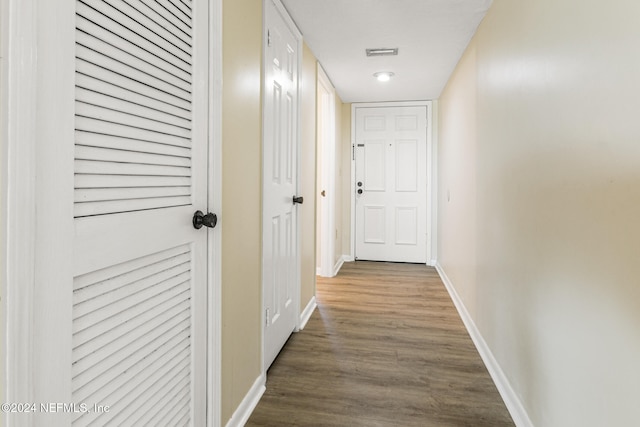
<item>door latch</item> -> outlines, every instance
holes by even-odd
[[[192,221],[193,226],[195,229],[199,229],[203,226],[210,228],[214,228],[217,223],[217,215],[213,213],[208,213],[205,215],[202,211],[198,210],[194,214]]]

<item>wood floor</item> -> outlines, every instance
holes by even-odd
[[[318,306],[304,330],[293,335],[268,372],[267,389],[246,426],[492,426],[510,426],[514,425],[442,282],[434,269],[423,265],[363,262],[345,263],[338,277],[318,280],[317,291]]]

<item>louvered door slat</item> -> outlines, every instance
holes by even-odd
[[[117,301],[112,305],[98,309],[94,312],[75,318],[73,332],[79,339],[94,334],[98,331],[104,331],[108,329],[115,323],[119,321],[125,321],[137,314],[137,307],[143,303],[148,301],[153,297],[158,296],[166,292],[177,291],[184,287],[189,274],[182,273],[164,280],[141,291],[139,291]],[[116,306],[118,311],[113,313]]]
[[[183,385],[181,382],[168,394],[162,405],[157,405],[149,409],[140,419],[132,420],[131,426],[140,425],[160,426],[166,418],[166,414],[171,413],[171,410],[176,407],[182,407],[188,403],[189,396],[188,384]],[[171,396],[175,396],[175,398],[168,398]]]
[[[130,393],[140,405],[131,404],[115,414],[110,421],[113,425],[126,426],[153,425],[159,424],[148,424],[149,413],[156,413],[161,409],[175,400],[189,399],[189,380],[184,375],[188,370],[188,366],[177,362],[176,365],[159,378],[149,378],[156,381],[150,384],[144,384],[137,390]],[[162,392],[156,394],[155,390],[162,390]]]
[[[165,426],[171,426],[168,416],[175,413],[189,403],[187,398],[184,396],[173,401],[169,402],[169,404],[159,410],[158,413],[151,417],[149,421],[144,425]],[[181,392],[184,393],[187,391],[183,389]]]
[[[182,404],[181,408],[179,404],[176,404],[174,409],[176,413],[173,417],[167,418],[166,422],[160,424],[167,427],[175,427],[188,426],[189,418],[189,406],[188,408],[189,402]]]
[[[189,403],[185,403],[183,407],[177,415],[168,420],[166,426],[189,426]]]
[[[82,189],[75,190],[75,196],[78,203],[87,202],[96,202],[121,200],[142,199],[148,199],[165,197],[170,196],[191,196],[189,187],[184,186],[182,187],[165,187],[161,188],[155,187],[126,188],[94,189],[90,189],[86,190]]]
[[[168,321],[132,342],[126,347],[119,350],[102,359],[97,363],[87,367],[85,369],[74,376],[74,381],[81,383],[86,383],[93,382],[97,378],[112,376],[114,372],[124,372],[132,364],[131,359],[137,355],[144,355],[147,351],[147,346],[158,347],[158,343],[170,336],[178,335],[189,326],[190,319],[188,313],[185,319],[184,317],[181,322],[176,322]]]
[[[96,76],[89,76],[85,74],[76,73],[76,91],[85,90],[91,93],[101,94],[119,100],[129,103],[145,107],[149,110],[165,114],[167,118],[182,120],[177,124],[184,127],[189,127],[191,122],[191,112],[183,107],[188,107],[188,103],[182,107],[176,106],[172,103],[168,95],[163,99],[159,99],[149,96],[149,94],[142,94],[134,92],[132,88],[120,87],[113,83],[98,79]],[[140,84],[132,80],[133,85],[137,84],[141,89],[146,90],[149,86],[140,86]],[[96,73],[101,69],[96,66],[91,66]],[[156,91],[156,95],[164,93]]]
[[[76,113],[80,116],[94,118],[119,124],[126,125],[185,138],[190,138],[190,127],[179,126],[168,124],[161,120],[153,120],[146,118],[143,114],[147,111],[142,107],[134,114],[125,112],[121,112],[121,106],[117,109],[109,109],[110,105],[92,104],[81,102],[77,102],[76,109]]]
[[[174,46],[186,52],[190,52],[191,48],[191,41],[189,37],[185,39],[177,36],[167,29],[165,25],[159,24],[155,17],[155,13],[146,8],[141,2],[129,2],[121,0],[103,0],[122,13],[127,16],[152,33]]]
[[[75,163],[75,173],[80,174],[95,174],[118,175],[170,176],[190,176],[190,170],[188,167],[136,164],[109,162],[88,160],[77,160]]]
[[[169,279],[189,271],[189,258],[187,254],[175,260],[171,260],[155,264],[146,268],[139,269],[133,274],[117,277],[112,280],[105,282],[103,286],[94,286],[91,288],[99,288],[94,290],[94,297],[81,302],[74,301],[74,315],[77,320],[86,315],[96,315],[100,309],[108,308],[111,304],[117,303],[122,300],[126,303],[125,298],[138,293]]]
[[[177,58],[169,56],[165,52],[155,45],[147,43],[136,43],[136,39],[133,40],[125,38],[113,31],[113,28],[104,27],[91,20],[92,14],[87,17],[77,15],[77,36],[76,41],[84,41],[80,44],[86,45],[100,41],[122,52],[120,54],[129,55],[133,58],[137,58],[155,67],[187,82],[191,81],[192,76],[190,65]]]
[[[103,349],[97,345],[94,346],[94,351],[88,352],[82,357],[74,362],[72,371],[75,382],[80,382],[80,375],[92,367],[98,365],[107,358],[119,353],[123,354],[127,352],[130,346],[147,336],[155,330],[160,330],[165,331],[173,327],[186,319],[190,317],[188,301],[184,301],[179,304],[167,310],[160,315],[156,316],[145,322],[138,325],[126,334],[119,336],[114,340],[107,343],[101,340],[103,346],[108,344],[108,351],[95,351],[95,349]]]
[[[100,323],[91,325],[78,325],[73,327],[79,332],[75,332],[72,340],[75,348],[89,341],[94,337],[101,334],[110,332],[112,330],[121,326],[122,322],[129,322],[153,309],[160,304],[171,299],[184,298],[188,296],[188,291],[183,290],[180,286],[175,286],[167,290],[155,294],[150,298],[135,306],[122,311],[116,316],[112,316],[105,319]],[[181,286],[186,284],[177,284]]]
[[[142,187],[163,187],[190,186],[191,182],[189,177],[171,176],[119,176],[115,175],[111,176],[107,175],[77,175],[75,179],[76,188],[119,188]]]
[[[180,38],[188,44],[191,45],[191,33],[192,35],[191,27],[184,22],[180,20],[173,14],[154,0],[142,0],[139,2],[145,6],[141,7],[146,7],[149,12],[148,15],[157,17],[155,19],[161,26],[164,21],[167,24],[168,30],[172,32],[175,36]]]
[[[78,101],[76,111],[77,113],[76,122],[78,129],[87,132],[91,132],[100,133],[117,137],[126,137],[134,139],[140,139],[151,142],[162,143],[172,145],[190,147],[189,132],[182,128],[173,127],[157,122],[94,106],[79,102]]]
[[[142,153],[129,150],[115,149],[96,147],[90,147],[77,144],[75,148],[75,155],[77,160],[88,160],[108,162],[128,163],[139,164],[167,166],[173,166],[185,168],[190,168],[192,160],[188,157]]]
[[[87,87],[90,89],[94,86],[88,86],[84,83],[89,79],[100,81],[105,83],[125,90],[124,94],[124,98],[134,102],[140,100],[139,95],[148,98],[148,102],[144,100],[138,103],[145,106],[150,103],[152,108],[189,119],[191,115],[191,106],[190,102],[172,94],[157,89],[149,85],[134,79],[130,76],[126,74],[118,73],[108,68],[103,67],[81,58],[76,58],[76,85],[80,87]],[[110,93],[110,88],[104,92]],[[176,107],[178,110],[171,108]]]
[[[177,16],[177,17],[185,22],[191,21],[192,11],[190,6],[191,2],[183,2],[179,0],[170,0],[165,3],[171,5],[166,8]]]
[[[74,391],[74,396],[81,401],[111,402],[115,405],[122,399],[126,397],[128,391],[132,390],[159,369],[165,366],[173,360],[183,358],[189,354],[189,328],[172,335],[163,337],[159,346],[152,353],[136,354],[132,355],[131,363],[112,373],[114,375],[113,379],[106,376],[94,379],[84,387]]]
[[[120,98],[109,92],[100,92],[80,87],[76,87],[76,100],[86,104],[95,105],[99,105],[108,109],[136,116],[139,116],[156,122],[163,123],[189,130],[191,126],[190,121],[173,114],[167,113],[161,110],[151,108],[132,102],[127,99]]]
[[[139,140],[161,144],[172,145],[189,148],[190,144],[189,138],[187,139],[142,128],[119,124],[89,117],[78,115],[76,118],[76,130],[94,133]]]
[[[111,328],[99,336],[88,338],[82,341],[78,339],[74,341],[74,347],[73,352],[74,364],[86,358],[90,358],[94,362],[104,356],[99,352],[103,349],[108,349],[109,352],[117,350],[122,347],[126,347],[127,343],[134,337],[144,333],[147,327],[157,326],[163,322],[166,316],[170,317],[180,312],[189,306],[189,301],[185,299],[178,301],[173,301],[169,298],[155,300],[154,305],[147,307],[145,311],[129,319],[126,324],[121,324]],[[158,317],[158,313],[164,313]]]
[[[138,140],[93,133],[85,131],[76,130],[76,144],[80,146],[90,147],[107,148],[128,151],[136,153],[142,153],[157,154],[191,159],[191,152],[190,148]]]
[[[189,248],[186,246],[181,246],[172,248],[140,258],[132,259],[118,265],[116,270],[106,269],[100,270],[84,275],[76,277],[73,284],[74,294],[74,303],[81,302],[96,295],[95,293],[87,293],[94,289],[107,286],[113,281],[122,277],[131,275],[140,270],[144,270],[157,264],[166,261],[171,262],[172,259],[178,259],[181,264],[185,254],[189,254]]]
[[[186,331],[182,331],[184,336],[172,337],[155,352],[149,355],[110,382],[104,382],[97,379],[90,384],[91,388],[74,394],[75,398],[89,402],[113,402],[113,407],[124,406],[129,392],[151,377],[165,374],[175,362],[189,356],[189,339]],[[87,424],[100,415],[88,412],[85,416]],[[84,425],[81,421],[78,425]]]
[[[190,76],[179,76],[184,73],[172,73],[165,69],[166,65],[144,51],[140,49],[125,51],[97,37],[108,38],[104,34],[95,34],[89,35],[83,32],[77,32],[76,42],[78,46],[77,53],[78,57],[103,66],[113,61],[109,66],[116,71],[123,72],[136,78],[145,75],[153,79],[144,82],[164,90],[169,85],[176,87],[184,92],[184,97],[188,96],[190,89]]]
[[[155,51],[159,57],[165,57],[168,61],[172,57],[186,64],[191,64],[192,59],[188,50],[181,49],[174,44],[164,39],[138,23],[130,17],[110,5],[104,1],[79,1],[78,4],[77,14],[101,26],[126,39],[132,40],[135,44],[140,45],[150,51]]]

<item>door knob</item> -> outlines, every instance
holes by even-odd
[[[357,192],[358,194],[362,194],[363,192],[363,190],[362,189],[358,189]]]
[[[363,184],[360,180],[357,184],[358,187],[362,187]]]
[[[303,197],[301,196],[293,196],[293,203],[296,204],[302,204],[303,202]]]
[[[198,210],[194,214],[192,221],[194,228],[199,229],[204,225],[209,228],[214,228],[217,223],[217,215],[213,213],[208,213],[205,215],[202,211]]]

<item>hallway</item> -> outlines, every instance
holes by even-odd
[[[318,307],[302,332],[293,335],[268,372],[267,390],[249,420],[247,426],[282,426],[287,425],[310,426],[513,426],[512,421],[446,290],[434,268],[414,264],[354,262],[345,264],[337,277],[329,279],[318,278],[317,289]]]

